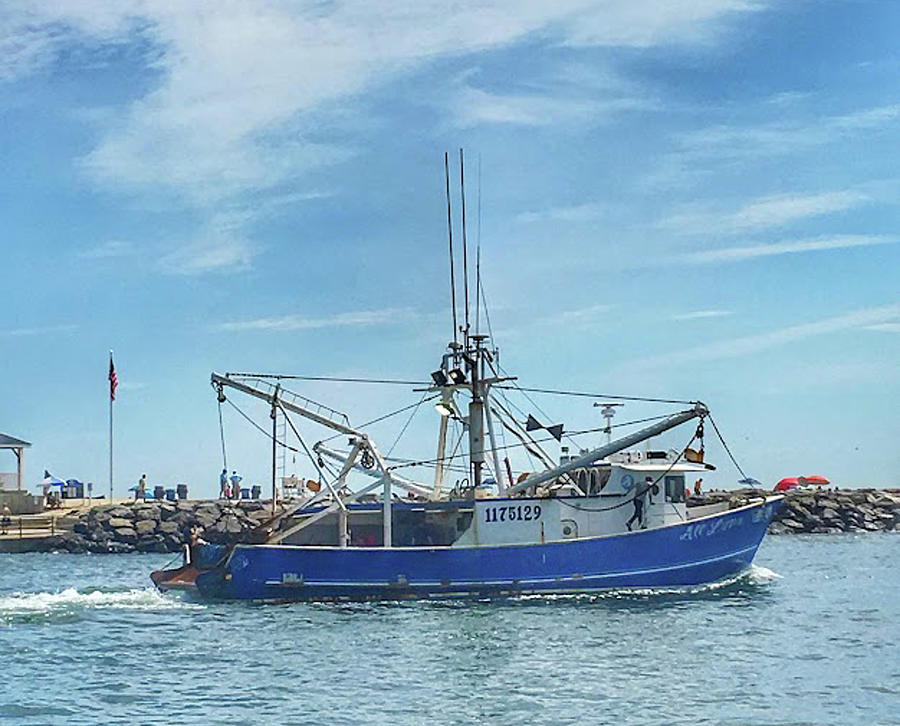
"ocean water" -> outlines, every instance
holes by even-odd
[[[613,592],[593,597],[527,598],[504,602],[265,605],[191,602],[179,596],[160,595],[148,586],[148,573],[166,562],[169,556],[0,555],[0,724],[347,724],[716,724],[900,724],[900,535],[871,534],[770,537],[764,542],[752,571],[730,582],[683,592]]]

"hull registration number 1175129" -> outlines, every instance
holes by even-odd
[[[494,506],[485,508],[485,523],[512,521],[529,521],[538,520],[541,515],[541,505],[520,505]]]

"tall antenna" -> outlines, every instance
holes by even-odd
[[[451,298],[453,336],[454,352],[456,351],[457,345],[457,313],[456,308],[455,285],[453,245],[451,202],[449,180],[449,154],[445,151],[445,174],[448,228],[450,266],[450,276]]]
[[[476,288],[475,293],[476,297],[475,314],[476,319],[475,326],[476,335],[480,335],[480,309],[481,285],[480,265],[481,251],[481,216],[482,186],[481,182],[482,176],[481,155],[479,152],[478,157],[477,214],[477,231],[476,264]],[[498,481],[501,476],[498,474]]]
[[[465,328],[464,333],[464,344],[468,349],[469,323],[469,297],[467,255],[466,220],[466,214],[464,172],[464,164],[463,149],[459,148],[460,162],[460,180],[462,215],[462,231],[463,253],[464,279]]]

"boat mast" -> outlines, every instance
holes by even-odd
[[[472,484],[475,489],[480,486],[482,479],[482,470],[484,463],[484,416],[483,367],[482,356],[484,352],[482,345],[486,336],[480,335],[473,335],[466,338],[474,342],[474,349],[468,351],[467,361],[470,366],[472,395],[469,407],[469,455],[472,474]]]

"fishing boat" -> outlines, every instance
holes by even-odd
[[[631,433],[613,438],[614,403],[601,403],[606,425],[584,435],[606,435],[606,442],[583,447],[562,424],[543,425],[534,414],[523,414],[510,403],[512,393],[586,396],[584,392],[526,388],[499,366],[499,352],[489,337],[470,325],[464,223],[465,323],[457,324],[449,166],[445,156],[450,247],[453,338],[427,383],[413,389],[422,395],[415,410],[430,402],[439,418],[436,457],[396,460],[384,455],[366,426],[353,426],[348,415],[287,388],[288,383],[304,377],[247,373],[213,373],[210,380],[220,405],[235,392],[266,402],[272,420],[273,516],[254,533],[253,541],[224,546],[197,542],[187,550],[183,566],[151,575],[159,589],[194,589],[203,597],[263,601],[375,600],[508,597],[525,595],[589,593],[610,589],[688,587],[729,578],[748,568],[783,497],[761,493],[742,500],[706,505],[688,499],[690,480],[716,468],[706,461],[704,438],[707,422],[720,435],[708,407],[703,402],[642,399],[680,407]],[[286,433],[278,436],[278,422],[293,433],[316,475],[282,513],[276,514],[275,451],[288,448]],[[649,441],[679,427],[688,427],[688,442],[678,449],[653,450]],[[294,418],[326,431],[329,436],[309,446]],[[535,469],[514,471],[509,454],[514,450],[526,452]],[[461,167],[461,195],[465,219],[465,198]],[[428,470],[430,482],[415,473]],[[475,289],[482,290],[479,271]],[[573,447],[561,445],[570,436]],[[347,446],[334,445],[335,436]]]

